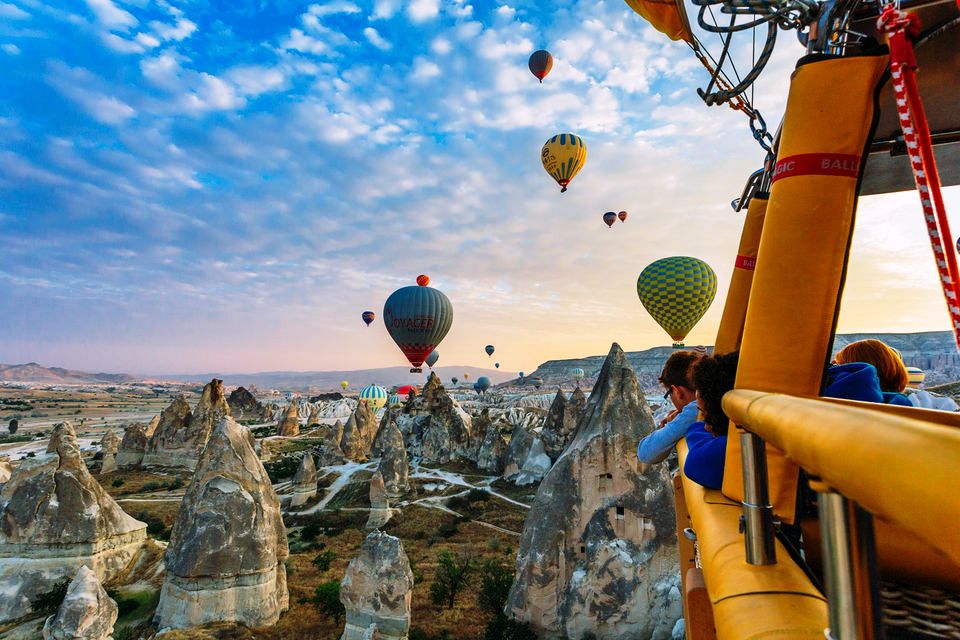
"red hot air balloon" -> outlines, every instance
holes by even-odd
[[[362,314],[362,319],[368,327],[374,320],[376,316],[375,312],[369,311],[364,311]]]
[[[621,222],[625,222],[629,214],[625,211],[621,211],[618,213],[618,217]]]
[[[617,214],[611,211],[603,214],[602,218],[605,224],[606,223],[608,227],[612,227],[612,225],[616,222],[617,218]]]
[[[441,291],[422,285],[403,287],[391,294],[384,306],[383,317],[387,330],[412,366],[411,373],[421,373],[420,367],[429,354],[436,348],[448,332],[452,324],[453,310],[450,301]]]
[[[542,83],[543,79],[550,73],[553,65],[553,57],[547,50],[538,50],[531,55],[528,62],[528,66],[532,74]]]
[[[419,286],[425,287],[430,284],[430,279],[428,275],[422,274],[417,276],[416,281]]]

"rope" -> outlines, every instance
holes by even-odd
[[[878,20],[878,28],[886,34],[889,42],[891,75],[899,119],[916,185],[918,191],[929,236],[957,346],[960,350],[960,278],[949,225],[947,218],[928,124],[920,97],[915,72],[917,67],[911,38],[919,35],[920,23],[917,16],[901,11],[891,4],[885,7]]]

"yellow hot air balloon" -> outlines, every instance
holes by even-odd
[[[349,382],[345,380],[343,381],[341,381],[340,385],[343,390],[346,390],[349,385]]]
[[[541,161],[546,172],[551,175],[561,187],[561,192],[565,192],[569,183],[582,168],[586,160],[587,152],[584,142],[580,137],[571,133],[556,134],[544,144],[541,154]]]
[[[637,282],[637,291],[641,302],[648,312],[674,341],[674,347],[682,347],[684,339],[705,313],[714,299],[717,288],[717,278],[710,266],[700,259],[683,256],[662,258],[650,264],[641,273]]]

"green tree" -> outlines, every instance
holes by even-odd
[[[301,599],[301,603],[311,603],[315,605],[321,614],[329,618],[332,618],[336,626],[340,626],[342,618],[345,614],[345,609],[340,600],[340,581],[333,580],[323,583],[315,588],[313,597]]]
[[[324,572],[329,570],[331,562],[334,559],[335,555],[333,551],[328,549],[320,553],[313,559],[312,564],[317,567],[319,570]]]
[[[19,425],[19,421],[16,419],[11,419],[8,424],[8,430],[10,434],[14,434],[17,432]]]
[[[486,561],[482,567],[480,574],[481,580],[478,595],[478,604],[482,610],[493,616],[503,612],[514,578],[514,573],[512,569],[496,560],[492,559]]]
[[[528,624],[519,622],[509,618],[501,612],[492,618],[488,624],[485,631],[484,640],[537,640],[537,636]]]
[[[54,584],[49,591],[39,594],[31,602],[31,608],[36,613],[52,612],[58,609],[65,598],[69,585],[70,580],[65,578]]]
[[[441,551],[438,557],[438,565],[434,582],[430,588],[431,599],[434,605],[439,606],[446,603],[448,608],[453,608],[457,594],[467,585],[467,580],[474,567],[472,558],[465,554],[455,555],[448,551]]]

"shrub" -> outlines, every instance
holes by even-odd
[[[175,478],[175,479],[167,483],[166,488],[171,491],[177,490],[183,487],[185,483],[184,483],[183,479],[179,478]]]
[[[487,560],[481,568],[481,580],[478,595],[478,604],[482,610],[494,616],[503,611],[513,582],[514,573],[511,568],[495,560]]]
[[[335,557],[333,550],[327,550],[320,553],[313,559],[312,564],[317,567],[320,571],[325,572],[329,570],[331,562]]]
[[[488,492],[479,489],[471,489],[466,496],[468,501],[472,503],[475,502],[488,500],[489,496]]]
[[[112,486],[115,487],[119,487],[124,485],[125,481],[121,478],[117,478],[112,481]]]
[[[450,631],[446,629],[441,629],[435,634],[430,634],[421,628],[419,627],[414,627],[410,632],[408,636],[409,640],[452,640],[452,635]]]
[[[537,640],[537,636],[533,631],[528,624],[519,622],[509,618],[504,613],[498,613],[488,624],[485,631],[484,640]]]
[[[275,462],[265,463],[264,467],[273,483],[279,482],[281,480],[290,478],[295,474],[301,459],[297,456],[287,456]]]
[[[141,488],[141,492],[150,492],[159,490],[165,488],[165,484],[155,481],[151,481],[144,484]]]
[[[345,613],[345,609],[339,598],[340,590],[340,581],[328,581],[316,587],[312,597],[301,599],[301,603],[310,603],[314,604],[323,616],[333,619],[335,626],[339,626],[341,620]]]
[[[10,434],[14,434],[17,432],[19,425],[19,421],[16,419],[11,419],[8,424],[8,430]]]
[[[140,602],[134,598],[124,597],[115,590],[109,590],[107,593],[116,603],[118,607],[118,618],[121,618],[134,611],[140,606]]]
[[[450,551],[442,551],[438,556],[438,564],[434,581],[430,588],[431,600],[435,606],[439,606],[445,603],[448,608],[452,608],[456,597],[467,584],[467,580],[474,567],[471,556],[462,554],[455,556]]]
[[[40,594],[31,601],[31,610],[37,613],[51,612],[57,610],[64,600],[69,584],[69,579],[64,578],[53,585],[49,591]]]
[[[455,519],[453,520],[449,520],[443,523],[437,528],[436,532],[432,534],[428,542],[429,546],[442,539],[448,539],[455,535],[458,531],[459,519]]]

